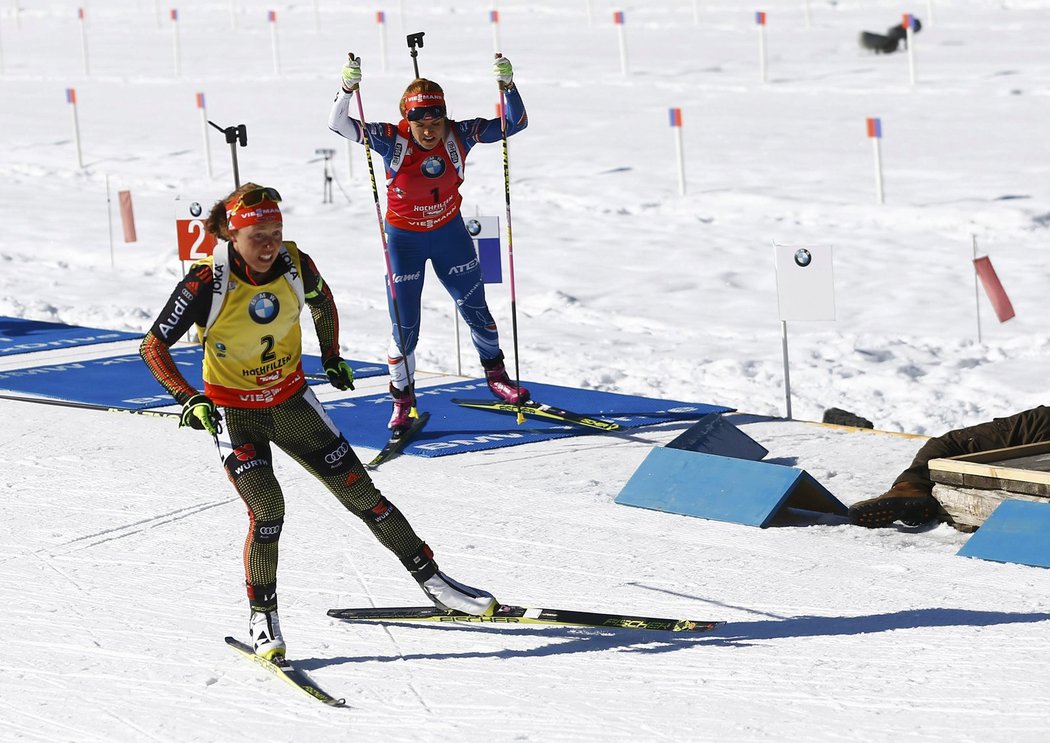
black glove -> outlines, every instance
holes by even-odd
[[[330,384],[338,390],[354,390],[354,374],[352,368],[339,356],[335,356],[327,359],[322,363]]]
[[[180,420],[180,426],[187,426],[199,430],[204,430],[211,434],[215,435],[221,432],[221,416],[212,400],[203,394],[195,394],[187,400],[183,407]]]

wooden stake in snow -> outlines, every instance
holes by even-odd
[[[79,128],[77,113],[77,105],[75,88],[67,88],[66,91],[67,102],[70,106],[72,117],[74,136],[76,146],[77,162],[78,167],[83,168],[83,161]]]
[[[870,117],[866,119],[867,127],[867,134],[873,143],[875,175],[876,189],[876,201],[880,204],[884,203],[882,168],[881,160],[880,141],[882,137],[881,122],[880,118],[876,117]]]
[[[213,168],[211,158],[210,147],[208,139],[208,122],[206,108],[205,94],[202,92],[196,92],[196,103],[201,115],[201,120],[205,159],[207,178],[213,178]]]
[[[172,37],[173,43],[173,53],[174,73],[177,78],[181,75],[180,39],[179,34],[178,13],[177,9],[170,9],[170,16],[173,33]]]
[[[766,44],[765,38],[766,14],[764,11],[756,11],[755,16],[755,22],[758,27],[759,45],[760,79],[763,84],[767,81]]]
[[[271,10],[267,13],[271,29],[272,49],[274,73],[280,75],[280,62],[278,46],[277,27],[277,18],[276,11]]]
[[[684,195],[686,191],[686,181],[683,152],[682,129],[682,115],[681,108],[671,108],[669,111],[670,125],[675,131],[678,172],[679,194]]]
[[[621,62],[621,69],[624,76],[628,74],[627,52],[624,25],[625,27],[625,15],[623,11],[615,11],[613,14],[613,19],[618,31],[619,47]]]

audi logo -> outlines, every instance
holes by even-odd
[[[337,462],[347,454],[350,448],[349,444],[344,441],[337,450],[325,456],[326,463],[333,464]]]

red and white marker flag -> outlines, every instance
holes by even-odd
[[[67,102],[70,106],[71,111],[76,149],[78,167],[83,168],[83,160],[77,112],[77,102],[75,88],[66,88],[66,94]]]
[[[82,45],[83,67],[85,76],[90,74],[88,48],[88,44],[86,28],[86,13],[83,7],[78,8],[78,17],[80,21],[80,25]]]
[[[210,146],[208,136],[208,129],[209,125],[206,110],[206,105],[205,94],[202,92],[196,92],[196,105],[200,112],[201,118],[202,132],[206,167],[206,171],[208,178],[213,178],[213,169],[211,159]]]
[[[173,36],[173,53],[174,73],[176,77],[181,76],[181,66],[180,43],[178,16],[178,10],[173,7],[170,11],[170,19],[172,24]]]
[[[686,191],[686,180],[684,163],[682,133],[682,115],[681,108],[669,108],[669,114],[670,126],[675,130],[678,171],[679,194],[684,195]]]
[[[766,43],[765,36],[765,30],[767,19],[767,14],[763,11],[755,11],[755,22],[758,28],[759,44],[760,79],[762,83],[767,83]]]
[[[989,257],[985,256],[973,260],[975,271],[982,284],[1000,323],[1004,322],[1014,317],[1015,313],[1011,303],[993,267]]]
[[[625,15],[623,11],[615,11],[613,14],[613,21],[617,28],[618,34],[621,63],[621,71],[625,77],[628,73],[628,68],[627,51],[625,35]]]
[[[880,142],[882,135],[881,120],[877,117],[870,117],[866,119],[867,131],[867,136],[872,140],[873,144],[875,176],[876,188],[876,201],[880,204],[884,203],[883,183],[881,157]]]
[[[272,49],[274,73],[280,75],[280,62],[278,46],[277,29],[277,12],[271,9],[268,13],[268,18],[271,29]]]
[[[914,86],[916,81],[914,54],[914,30],[916,26],[916,18],[911,14],[905,13],[902,18],[902,25],[905,29],[906,33],[906,42],[908,55],[909,71],[909,83]]]
[[[376,21],[379,34],[380,53],[383,73],[387,72],[388,66],[388,58],[386,38],[386,20],[384,11],[376,11]]]
[[[501,51],[501,45],[499,27],[500,19],[498,10],[492,9],[489,13],[490,23],[492,28],[494,49],[493,50],[495,54],[499,54]]]
[[[2,28],[0,28],[0,76],[5,75],[4,56],[3,51]],[[17,18],[17,13],[18,11],[16,2],[14,10]]]
[[[118,200],[120,209],[124,239],[125,243],[137,242],[137,235],[135,224],[131,194],[130,190],[118,191]]]

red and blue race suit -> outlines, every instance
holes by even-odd
[[[459,211],[462,198],[458,189],[463,180],[466,156],[475,144],[502,141],[501,120],[476,118],[466,121],[447,120],[445,141],[426,151],[415,142],[405,119],[398,124],[370,123],[366,124],[368,146],[383,158],[387,182],[386,234],[397,303],[397,317],[391,302],[390,312],[392,324],[391,371],[394,385],[403,390],[411,381],[411,369],[405,369],[400,357],[410,359],[418,340],[425,263],[429,259],[436,274],[456,304],[461,315],[470,329],[472,341],[483,361],[501,356],[496,325],[488,308],[478,257]],[[344,137],[364,145],[365,139],[360,122],[349,115],[352,92],[338,95],[330,114],[329,128]],[[527,116],[517,88],[512,87],[505,95],[507,136],[527,127]]]

